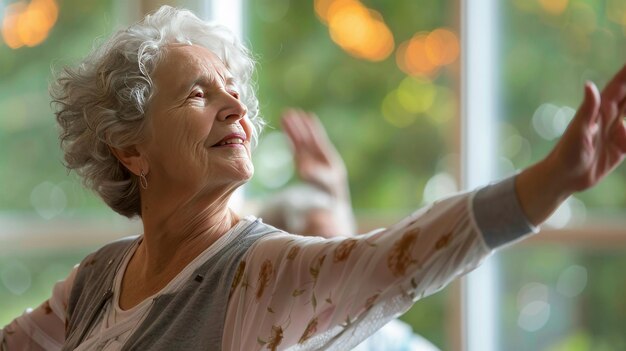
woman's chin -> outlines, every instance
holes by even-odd
[[[253,163],[246,163],[237,168],[233,173],[233,181],[239,183],[239,182],[242,184],[247,182],[253,177],[254,173],[254,168],[252,164]]]

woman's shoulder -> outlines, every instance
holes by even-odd
[[[116,268],[123,258],[127,251],[131,249],[140,236],[128,236],[106,244],[95,251],[89,254],[82,260],[78,266],[76,281],[83,282],[95,278],[112,269]]]
[[[103,246],[86,256],[81,262],[80,266],[86,267],[93,266],[101,262],[99,261],[113,260],[119,256],[121,258],[128,249],[140,238],[139,234],[134,236],[130,236],[118,239]]]

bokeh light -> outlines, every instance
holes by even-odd
[[[8,5],[5,9],[2,25],[2,36],[7,46],[13,49],[16,49],[24,46],[33,47],[43,42],[48,36],[49,32],[57,21],[58,15],[58,6],[54,0],[33,0],[27,4],[21,1]]]
[[[554,15],[558,15],[563,13],[566,9],[568,5],[569,1],[570,0],[538,0],[539,3],[544,10],[548,13]]]
[[[587,285],[588,281],[588,273],[586,268],[579,265],[571,265],[562,271],[558,278],[556,286],[556,291],[566,297],[573,298],[581,294]]]
[[[3,265],[0,275],[0,279],[6,289],[15,295],[23,295],[31,286],[31,273],[27,266],[18,260],[14,260]]]
[[[393,35],[385,23],[381,14],[363,5],[359,0],[315,0],[314,5],[315,11],[321,20],[328,25],[331,39],[344,50],[353,56],[371,61],[381,61],[387,58],[393,51],[395,47]]]
[[[30,195],[31,205],[41,217],[47,220],[54,218],[63,212],[67,205],[67,197],[65,191],[59,186],[48,181],[44,181],[33,188]]]
[[[549,289],[545,284],[534,282],[529,282],[520,289],[517,295],[517,306],[519,311],[518,320],[518,326],[527,331],[535,331],[541,329],[547,322],[550,315],[549,294]]]
[[[460,45],[458,37],[455,33],[448,29],[442,28],[438,28],[429,33],[425,32],[416,33],[411,39],[400,44],[396,53],[396,61],[400,69],[409,75],[432,76],[437,73],[440,67],[451,64],[457,61],[460,53]]]
[[[426,43],[426,53],[431,61],[440,66],[451,64],[453,63],[458,59],[460,51],[460,45],[459,40],[456,34],[450,30],[444,28],[440,28],[431,32],[426,38],[425,45]]]
[[[270,189],[276,189],[286,185],[294,173],[294,169],[290,147],[286,139],[282,133],[278,132],[271,132],[266,134],[260,141],[258,146],[255,151],[254,162],[256,177],[264,186]]]
[[[417,114],[409,111],[405,108],[398,93],[398,90],[394,89],[383,99],[381,106],[381,112],[385,120],[395,127],[402,128],[410,125],[417,119]]]
[[[450,174],[446,172],[442,172],[435,175],[428,180],[424,189],[422,198],[424,204],[432,203],[437,200],[444,198],[453,194],[459,191],[459,188],[454,177]]]
[[[396,60],[398,65],[401,70],[410,75],[432,76],[436,73],[439,67],[429,58],[426,47],[426,42],[427,34],[423,33],[418,33],[412,37],[408,42],[401,43],[396,53]]]
[[[560,229],[572,224],[579,225],[585,222],[587,213],[587,209],[583,202],[573,196],[571,196],[557,208],[557,210],[546,220],[545,225],[549,227]]]
[[[543,301],[534,301],[524,306],[524,307],[521,311],[518,318],[518,324],[520,328],[529,332],[534,332],[539,330],[544,327],[547,323],[550,317],[551,311],[550,305]]]
[[[402,81],[397,89],[397,96],[398,100],[403,107],[403,108],[412,113],[422,113],[428,111],[433,105],[437,92],[435,85],[431,81],[415,77],[407,77]]]
[[[544,103],[537,108],[532,117],[532,125],[536,133],[544,139],[547,140],[553,140],[561,136],[573,118],[576,112],[573,108],[566,106],[560,107],[550,103]]]
[[[626,27],[626,1],[622,0],[607,0],[605,9],[607,9],[605,13],[607,18],[611,21],[618,24]]]

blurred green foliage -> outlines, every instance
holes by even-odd
[[[353,202],[356,209],[410,209],[421,203],[424,184],[438,171],[455,171],[438,167],[438,161],[452,150],[450,138],[454,138],[456,109],[458,96],[453,95],[441,103],[452,105],[452,111],[446,111],[446,121],[440,122],[424,114],[415,114],[413,123],[403,128],[394,127],[382,117],[381,104],[387,94],[398,87],[406,75],[397,66],[394,53],[382,62],[370,62],[352,57],[331,41],[328,30],[316,16],[311,2],[300,2],[284,0],[265,0],[247,2],[247,31],[251,47],[258,59],[258,87],[262,115],[270,123],[266,131],[280,130],[279,116],[284,108],[293,106],[316,112],[328,130],[329,135],[348,166]],[[380,12],[393,33],[397,45],[419,32],[432,30],[442,26],[455,27],[457,23],[454,1],[365,1],[367,6]],[[436,85],[456,90],[457,74],[451,69],[442,69],[434,81]],[[262,196],[275,190],[254,179],[249,189],[252,196]]]
[[[92,47],[94,40],[110,33],[112,25],[112,0],[64,0],[59,3],[59,17],[48,38],[41,44],[32,48],[24,47],[13,50],[0,41],[0,113],[0,185],[0,211],[32,211],[34,206],[47,207],[54,205],[69,209],[62,215],[71,216],[72,209],[93,209],[102,210],[106,207],[94,196],[81,189],[75,177],[68,177],[62,163],[62,157],[59,147],[56,123],[50,104],[48,85],[51,79],[51,68],[58,69],[65,65],[75,63]],[[44,182],[48,182],[64,191],[64,200],[51,205],[50,194],[43,194],[43,198],[33,199],[33,190]]]
[[[512,351],[530,350],[547,351],[557,351],[564,350],[573,351],[622,350],[626,349],[626,336],[623,331],[626,324],[626,300],[624,296],[626,285],[622,272],[626,264],[625,249],[602,249],[593,250],[578,248],[568,248],[562,245],[530,246],[509,249],[499,255],[501,303],[500,314],[500,336],[501,348]]]

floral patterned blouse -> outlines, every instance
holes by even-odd
[[[490,189],[453,196],[417,211],[391,227],[355,237],[328,239],[296,236],[286,233],[268,235],[255,243],[239,263],[231,288],[221,350],[349,350],[391,320],[407,310],[416,300],[440,290],[453,279],[473,269],[498,246],[514,241],[537,229],[527,223],[511,190],[512,181],[504,181]],[[35,310],[29,310],[0,332],[1,345],[10,350],[27,350],[58,349],[64,340],[64,311],[75,274],[75,269],[66,280],[56,284],[51,298]]]

